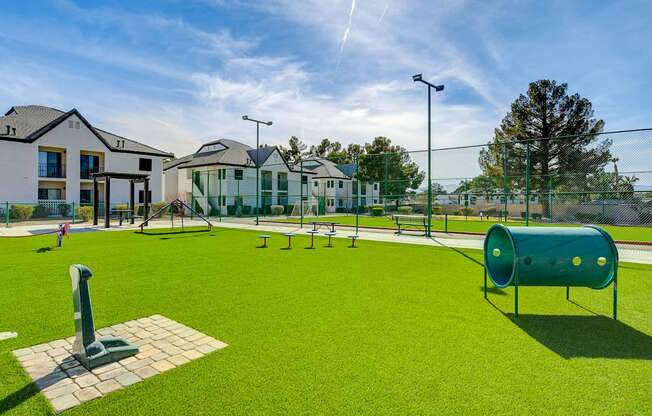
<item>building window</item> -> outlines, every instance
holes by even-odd
[[[225,206],[226,206],[226,196],[224,195],[222,195],[221,200],[222,200],[222,204],[220,205]]]
[[[376,183],[374,183],[373,187],[374,191],[377,191],[378,189],[378,184]]]
[[[339,179],[338,184],[339,189],[342,189],[344,184],[342,180],[340,180]]]
[[[88,189],[81,189],[80,192],[80,204],[91,204],[92,202],[92,190]]]
[[[366,184],[363,183],[361,186],[361,195],[366,195],[367,193],[367,188]]]
[[[241,169],[235,169],[234,172],[234,179],[237,180],[242,180],[243,178],[243,170]]]
[[[277,172],[277,187],[278,191],[288,191],[288,177],[286,172]]]
[[[272,172],[270,171],[261,171],[261,189],[264,190],[272,190]]]
[[[65,177],[63,165],[62,160],[62,154],[57,152],[51,152],[39,151],[39,177],[61,178]]]
[[[314,187],[317,187],[318,185],[318,181],[314,181]]]
[[[46,188],[39,188],[38,191],[38,199],[41,200],[61,200],[62,198],[62,190],[60,189]]]
[[[301,179],[301,183],[307,185],[308,181],[308,179],[307,175],[302,175]]]
[[[75,123],[75,129],[79,130],[80,128],[80,123],[81,122],[77,121]]]
[[[146,158],[139,158],[139,170],[142,171],[152,171],[152,159]]]
[[[343,207],[344,203],[342,199],[338,199],[338,207]]]
[[[93,173],[99,173],[100,171],[99,156],[89,155],[80,155],[80,179],[90,179]]]
[[[74,121],[72,120],[68,120],[68,127],[72,129],[74,126]]]
[[[140,203],[144,203],[144,190],[139,190],[138,195],[138,202]],[[148,193],[148,199],[151,204],[151,189]]]

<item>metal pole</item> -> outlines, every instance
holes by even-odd
[[[387,197],[387,182],[388,170],[387,153],[385,153],[384,156],[384,169],[385,167],[384,174],[384,191],[383,200],[385,208],[385,211],[387,211],[387,205],[386,201]]]
[[[355,171],[357,187],[356,192],[356,198],[357,202],[356,207],[356,220],[355,224],[356,234],[357,236],[359,229],[359,215],[360,195],[360,191],[359,170],[359,159],[357,156],[354,158],[354,162],[356,166],[356,173]]]
[[[525,225],[529,227],[529,213],[530,191],[530,174],[531,164],[530,157],[531,159],[530,150],[530,142],[528,141],[526,145],[526,204]]]
[[[427,204],[427,222],[427,236],[431,237],[432,206],[432,188],[431,165],[431,88],[428,84],[428,182],[427,195],[428,199]]]
[[[618,292],[617,285],[618,287],[617,276],[617,271],[614,276],[613,287],[613,319],[617,321],[617,308]]]
[[[135,208],[135,184],[133,180],[129,180],[129,208],[130,220],[130,224],[134,224]]]
[[[110,228],[110,188],[111,180],[109,176],[108,175],[105,179],[105,187],[104,216],[105,228]]]
[[[508,167],[507,162],[508,164],[507,153],[507,143],[504,143],[503,154],[503,159],[504,171],[503,175],[504,199],[504,221],[507,222],[507,215],[508,209],[507,205],[508,191]]]
[[[549,174],[548,194],[549,200],[549,210],[548,215],[550,223],[551,222],[553,221],[553,186],[552,188],[553,183],[552,174]]]
[[[304,205],[303,194],[303,162],[301,159],[300,164],[300,216],[300,228],[303,228],[304,216],[304,208],[303,203]]]
[[[260,123],[256,122],[256,225],[259,225],[259,124]]]
[[[9,226],[9,203],[10,202],[6,201],[5,206],[5,220],[6,228],[10,227]]]
[[[99,213],[99,191],[97,178],[94,177],[93,180],[93,225],[97,226],[98,225]]]
[[[75,202],[73,200],[72,205],[72,223],[74,224],[76,220],[75,206]]]

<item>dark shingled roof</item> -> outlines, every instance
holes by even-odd
[[[249,167],[256,167],[256,149],[237,141],[226,139],[220,139],[211,141],[202,145],[198,151],[192,154],[173,160],[164,163],[163,169],[167,170],[175,167],[186,168],[215,165],[223,165]],[[259,166],[262,166],[265,162],[277,148],[275,147],[266,147],[258,149],[258,153],[260,160]],[[219,144],[223,145],[225,149],[203,152],[202,150],[205,146]],[[289,170],[298,171],[297,166],[291,167],[288,165]],[[313,173],[307,171],[304,173]]]
[[[0,140],[8,140],[20,142],[33,142],[74,114],[112,151],[128,153],[133,153],[165,157],[172,157],[173,155],[138,142],[94,127],[75,109],[65,112],[49,107],[34,105],[12,107],[0,120]],[[7,135],[6,125],[11,129]]]

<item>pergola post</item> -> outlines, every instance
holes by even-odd
[[[130,180],[129,182],[130,186],[129,197],[129,208],[130,220],[130,224],[134,224],[134,214],[135,216],[134,207],[135,207],[134,203],[134,199],[135,187],[134,180]]]
[[[99,197],[98,182],[96,177],[94,177],[93,180],[93,225],[97,226],[98,225],[99,213]]]
[[[144,217],[146,220],[149,216],[149,178],[144,179],[144,199],[143,197],[144,203]],[[149,225],[146,221],[143,225],[147,226]]]
[[[110,228],[110,189],[111,179],[109,176],[105,177],[105,188],[104,215],[104,221],[105,223],[104,228]]]

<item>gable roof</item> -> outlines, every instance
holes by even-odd
[[[0,140],[30,143],[35,141],[73,115],[77,116],[84,124],[109,150],[115,152],[140,154],[163,157],[172,157],[173,155],[138,142],[94,127],[75,109],[66,112],[45,106],[29,105],[27,106],[13,106],[4,116],[0,117]],[[7,135],[6,126],[9,126],[10,131]]]
[[[322,158],[312,158],[304,161],[303,163],[304,167],[312,170],[316,172],[315,178],[323,178],[346,179],[351,179],[352,175],[347,174],[347,173],[340,169],[340,166],[349,166],[347,165],[337,165],[333,162],[329,160]],[[355,171],[355,165],[353,165],[353,171]]]
[[[217,139],[204,144],[195,153],[173,160],[164,163],[163,168],[164,171],[175,167],[182,169],[214,165],[221,165],[245,167],[255,168],[257,165],[262,166],[267,160],[277,149],[276,147],[267,147],[259,148],[256,153],[256,149],[235,140],[223,139]],[[213,151],[202,151],[206,146],[220,144],[225,147],[224,149]],[[299,172],[296,167],[291,167],[279,153],[284,163],[290,171]],[[258,152],[259,164],[255,154]],[[311,172],[304,169],[304,173],[313,173]]]

